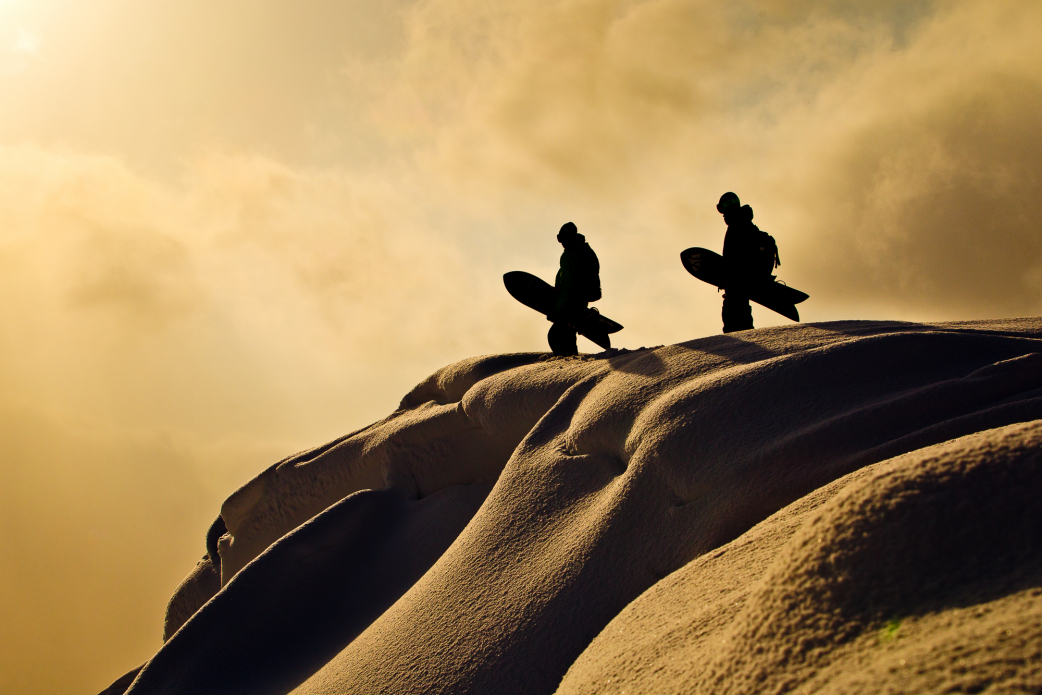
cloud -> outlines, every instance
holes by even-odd
[[[11,370],[22,374],[25,398],[40,398],[26,369],[26,334],[45,347],[31,359],[41,361],[39,379],[93,362],[107,365],[108,390],[138,392],[139,380],[118,377],[127,364],[177,365],[205,381],[212,377],[229,398],[271,389],[285,368],[313,383],[361,378],[380,364],[388,369],[415,354],[418,342],[447,359],[455,301],[463,301],[463,288],[445,280],[460,276],[452,247],[421,229],[417,209],[386,183],[372,184],[338,172],[294,170],[258,156],[209,155],[194,162],[182,186],[171,187],[143,178],[114,158],[24,146],[0,150],[0,182],[9,193],[0,207],[0,264],[11,270],[0,280],[10,318],[0,337]],[[175,399],[152,413],[182,420],[194,406]],[[168,371],[148,372],[152,387],[163,393]],[[237,377],[228,384],[227,362],[238,362]],[[72,338],[79,344],[76,356],[61,347]],[[441,288],[432,298],[428,288]]]
[[[789,281],[809,289],[825,315],[840,317],[843,306],[925,319],[971,317],[1038,311],[1041,254],[1037,244],[1039,150],[1032,131],[1039,118],[1039,9],[1029,3],[858,3],[754,2],[727,6],[696,0],[547,2],[482,9],[463,0],[438,0],[417,5],[408,16],[408,48],[378,113],[383,122],[436,134],[422,158],[431,169],[502,200],[504,190],[552,206],[582,211],[609,231],[598,248],[630,259],[628,292],[659,279],[652,257],[643,258],[639,245],[665,251],[642,230],[636,245],[619,228],[640,227],[675,245],[708,239],[717,247],[722,230],[710,207],[722,190],[738,187],[782,245]],[[693,235],[681,225],[716,228]]]
[[[1033,132],[1042,112],[1042,76],[1035,68],[1042,56],[1032,36],[1042,24],[1042,12],[1030,5],[999,3],[986,6],[968,3],[933,19],[904,49],[875,54],[855,71],[849,83],[838,83],[822,96],[818,113],[808,114],[808,125],[820,140],[810,147],[813,167],[800,158],[809,171],[799,197],[810,233],[801,240],[800,248],[817,268],[808,267],[821,290],[843,298],[884,303],[891,308],[935,317],[964,318],[1038,312],[1042,304],[1039,283],[1042,252],[1037,233],[1042,211],[1042,150]]]
[[[897,12],[897,3],[877,3],[868,11],[839,4],[823,9],[820,3],[748,3],[727,5],[699,0],[633,0],[520,3],[503,3],[488,9],[466,0],[439,0],[416,5],[407,15],[407,47],[378,117],[402,130],[445,130],[444,151],[459,158],[459,170],[483,176],[499,167],[509,184],[537,185],[544,194],[564,185],[571,194],[581,187],[611,186],[612,195],[650,167],[665,165],[681,151],[699,164],[737,155],[729,141],[753,138],[780,115],[778,99],[803,100],[838,78],[863,54],[896,39],[918,20],[914,11]],[[733,122],[754,132],[744,138]]]

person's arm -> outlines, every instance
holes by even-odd
[[[555,287],[557,295],[552,311],[547,314],[548,321],[558,321],[572,302],[575,291],[576,272],[574,254],[566,250],[561,254],[560,269],[555,280]]]

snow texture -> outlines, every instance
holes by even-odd
[[[126,692],[141,694],[521,693],[834,692],[1038,691],[1042,686],[1042,521],[1037,502],[1042,492],[1042,318],[929,325],[891,322],[847,322],[762,329],[657,348],[557,359],[539,353],[478,357],[445,367],[412,390],[388,419],[274,465],[228,498],[207,540],[207,555],[170,601],[165,642]]]

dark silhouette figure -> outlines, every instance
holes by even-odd
[[[588,307],[588,303],[600,299],[599,262],[595,253],[571,221],[561,227],[557,238],[564,248],[555,282],[557,298],[553,308],[546,316],[553,324],[548,333],[549,346],[555,355],[566,356],[578,354],[574,321]]]
[[[723,333],[752,329],[753,321],[749,297],[751,288],[773,279],[772,271],[778,264],[777,248],[770,236],[760,230],[753,222],[753,211],[750,206],[741,204],[739,197],[734,192],[726,192],[720,199],[717,208],[728,225],[724,240],[723,255],[727,276],[722,312]]]

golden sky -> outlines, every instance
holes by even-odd
[[[141,661],[159,646],[164,602],[203,550],[202,537],[225,495],[268,464],[387,415],[410,387],[443,364],[476,354],[545,349],[546,321],[507,296],[500,276],[518,268],[552,279],[560,251],[554,235],[564,221],[575,221],[602,260],[603,312],[627,326],[613,341],[628,349],[681,341],[719,332],[720,296],[682,271],[678,251],[690,246],[721,248],[724,226],[713,205],[723,191],[735,190],[781,247],[780,278],[812,295],[799,309],[806,321],[877,318],[925,321],[1036,314],[1042,311],[1042,5],[1035,0],[924,1],[488,0],[249,0],[0,0],[0,566],[0,693],[92,692]],[[756,307],[757,326],[787,322]]]

